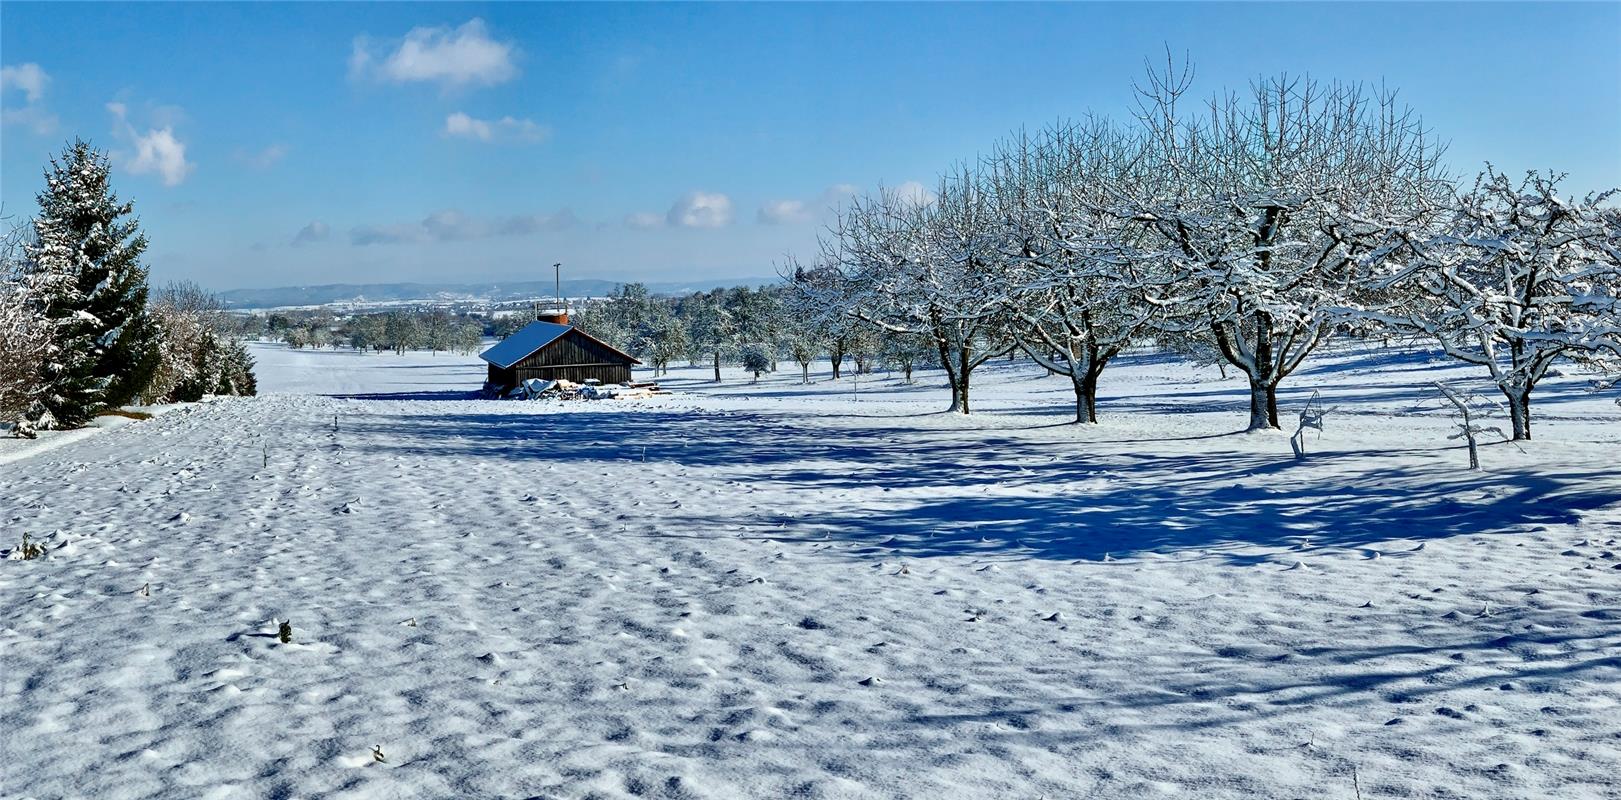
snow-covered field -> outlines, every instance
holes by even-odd
[[[1534,443],[1484,448],[1485,473],[1470,473],[1427,382],[1471,373],[1415,353],[1348,350],[1322,356],[1287,383],[1286,416],[1318,388],[1333,411],[1298,463],[1284,434],[1243,435],[1244,385],[1158,356],[1133,357],[1104,376],[1102,426],[1072,426],[1069,386],[1024,364],[997,364],[976,375],[976,416],[947,415],[936,374],[911,387],[884,376],[800,386],[792,369],[753,386],[737,375],[713,388],[702,369],[676,370],[670,398],[568,405],[468,400],[483,370],[469,357],[296,351],[258,346],[262,397],[203,403],[0,465],[0,543],[9,548],[26,531],[51,547],[47,559],[0,561],[0,797],[308,797],[1617,798],[1621,782],[1621,410],[1567,378],[1539,392]],[[293,643],[273,636],[290,617]]]

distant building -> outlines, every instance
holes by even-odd
[[[488,383],[503,390],[511,388],[528,379],[565,380],[581,383],[593,378],[604,384],[624,383],[631,379],[631,367],[642,362],[570,325],[567,312],[542,313],[539,318],[481,354],[481,358],[488,364]]]

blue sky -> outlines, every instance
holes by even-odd
[[[1621,4],[1472,4],[659,5],[575,4],[40,4],[7,2],[0,9],[0,62],[5,70],[1,194],[7,214],[31,214],[46,157],[77,135],[113,152],[117,191],[134,202],[150,236],[153,279],[191,279],[215,289],[338,282],[543,279],[558,260],[571,278],[682,280],[772,275],[785,252],[810,253],[827,207],[848,190],[923,182],[1015,129],[1091,112],[1125,117],[1144,58],[1185,51],[1196,63],[1198,95],[1281,71],[1394,86],[1447,141],[1455,170],[1471,172],[1488,158],[1502,168],[1565,170],[1572,192],[1621,185]]]

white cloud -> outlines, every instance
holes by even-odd
[[[496,141],[541,142],[548,138],[551,132],[548,127],[527,119],[519,119],[509,116],[496,120],[482,120],[461,112],[455,112],[447,116],[443,133],[447,136],[474,139],[487,142]]]
[[[722,227],[732,222],[732,205],[729,197],[723,194],[692,191],[676,201],[667,215],[667,222],[673,226],[683,227],[714,228]]]
[[[837,183],[826,188],[817,199],[809,201],[792,199],[769,201],[761,205],[757,214],[757,222],[764,224],[794,224],[810,222],[820,217],[829,215],[861,191],[859,186],[846,183]]]
[[[653,212],[637,212],[626,215],[624,221],[628,227],[639,229],[649,229],[661,227],[664,223],[664,217]]]
[[[417,241],[422,241],[425,236],[420,225],[399,224],[395,225],[365,225],[352,228],[349,233],[351,244],[359,246]]]
[[[27,103],[32,104],[42,100],[50,80],[49,76],[37,63],[25,63],[20,65],[0,67],[0,91],[16,89],[23,92]]]
[[[325,223],[318,221],[312,221],[298,232],[292,241],[292,246],[299,246],[328,240],[330,236],[330,227]]]
[[[565,230],[576,226],[581,222],[570,210],[564,209],[556,213],[548,215],[539,214],[507,217],[496,221],[491,228],[491,235],[524,235],[537,232]]]
[[[807,222],[813,219],[813,215],[805,202],[797,200],[779,200],[766,202],[759,208],[757,216],[758,221],[765,224],[787,224]]]
[[[447,242],[510,236],[522,236],[540,232],[564,230],[576,226],[579,221],[572,211],[565,209],[553,214],[537,214],[487,218],[471,217],[458,210],[448,209],[434,212],[419,222],[385,225],[366,225],[352,228],[349,235],[351,243],[358,246],[405,242]]]
[[[844,183],[830,185],[823,193],[823,199],[829,201],[841,201],[857,195],[861,191],[860,187],[854,184]]]
[[[144,134],[139,133],[127,120],[127,107],[121,102],[110,102],[105,106],[116,118],[115,133],[135,146],[134,157],[124,157],[125,167],[131,174],[159,174],[165,186],[177,186],[195,169],[195,164],[186,160],[186,145],[174,135],[172,127],[166,126],[160,129],[150,129]]]
[[[906,181],[888,191],[897,200],[915,205],[927,205],[935,200],[935,194],[920,182],[916,181]]]
[[[20,107],[0,108],[0,125],[18,125],[30,128],[37,134],[44,135],[52,133],[57,128],[58,118],[41,105],[51,78],[37,63],[26,63],[18,65],[0,67],[0,95],[7,91],[17,91],[23,94],[25,105]]]
[[[15,125],[23,126],[32,129],[37,135],[48,135],[56,130],[59,122],[57,116],[38,105],[29,105],[19,108],[0,108],[0,125],[10,126]]]
[[[494,85],[510,80],[519,74],[514,60],[517,53],[514,44],[492,40],[484,20],[475,18],[454,29],[447,26],[413,28],[389,53],[390,42],[377,51],[369,37],[361,36],[354,39],[349,66],[351,79],[372,78],[395,83],[422,82],[436,83],[447,89],[475,85]]]
[[[185,155],[185,145],[176,138],[170,128],[149,131],[144,135],[138,135],[135,140],[136,156],[128,165],[129,171],[134,174],[159,173],[165,186],[179,185],[194,169],[196,165],[187,161]]]

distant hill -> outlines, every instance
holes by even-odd
[[[228,309],[270,308],[348,303],[400,303],[416,301],[454,300],[481,301],[517,300],[552,296],[554,289],[553,281],[519,281],[507,283],[445,284],[423,283],[349,284],[226,290],[218,295]],[[680,282],[647,282],[650,293],[666,295],[686,294],[721,287],[777,283],[775,277],[703,280]],[[612,280],[563,280],[561,288],[566,297],[606,296],[623,284]]]

